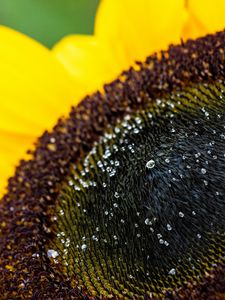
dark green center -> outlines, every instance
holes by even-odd
[[[200,280],[202,275],[221,259],[222,248],[224,243],[225,215],[225,100],[221,83],[206,85],[199,85],[156,101],[147,108],[127,116],[114,127],[109,127],[87,156],[72,167],[70,177],[63,187],[59,197],[56,226],[57,236],[55,248],[69,275],[74,277],[80,287],[90,293],[109,297],[113,295],[132,297],[140,297],[144,295],[153,295],[158,296],[168,290],[192,280]]]

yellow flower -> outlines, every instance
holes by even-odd
[[[67,113],[72,105],[76,105],[85,94],[90,93],[97,89],[101,89],[103,84],[113,79],[123,70],[133,64],[135,60],[143,60],[148,55],[158,50],[167,48],[170,43],[179,43],[180,39],[195,38],[224,28],[224,16],[225,2],[221,0],[208,1],[198,0],[174,0],[170,1],[162,0],[155,1],[149,0],[102,0],[98,10],[95,26],[95,34],[91,36],[80,36],[76,35],[66,37],[55,46],[52,51],[23,35],[5,27],[0,27],[0,57],[1,63],[0,106],[1,110],[0,127],[0,192],[4,190],[7,178],[12,175],[19,159],[24,158],[26,149],[30,148],[36,139],[43,131],[52,127],[58,118]]]

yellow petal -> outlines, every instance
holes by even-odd
[[[91,93],[98,89],[102,89],[103,84],[115,79],[118,74],[126,67],[124,54],[117,44],[113,48],[107,43],[93,36],[72,35],[64,38],[54,46],[53,51],[54,54],[67,70],[72,77],[76,80],[80,80],[81,84],[85,87],[86,93]]]
[[[188,0],[187,3],[187,8],[198,20],[205,28],[205,33],[213,33],[217,31],[222,30],[225,28],[225,1],[223,0],[213,0],[215,1],[207,0]]]
[[[0,68],[1,75],[0,86],[0,129],[7,131],[11,131],[25,134],[40,135],[45,128],[51,128],[58,118],[63,114],[69,112],[69,106],[76,103],[80,96],[81,89],[74,83],[61,64],[57,61],[49,50],[33,40],[17,32],[5,27],[0,26],[0,59],[1,63]]]
[[[182,38],[184,41],[191,38],[192,39],[198,38],[198,37],[206,35],[208,32],[207,28],[204,25],[194,14],[189,8],[189,16],[188,20],[184,26],[183,29]]]
[[[35,136],[22,134],[16,134],[12,132],[8,132],[6,131],[0,130],[0,197],[4,193],[7,183],[8,178],[14,174],[15,168],[18,164],[20,159],[26,158],[26,151],[31,148],[36,138]]]
[[[71,105],[75,105],[80,99],[84,95],[85,91],[79,83],[72,79],[63,66],[54,56],[52,52],[33,40],[15,31],[0,25],[0,70],[1,74],[0,87],[0,195],[6,185],[6,179],[13,174],[15,167],[18,163],[19,159],[24,158],[27,149],[31,148],[33,143],[37,136],[41,135],[45,129],[51,129],[59,117],[68,113]]]
[[[104,40],[106,40],[113,46],[118,43],[122,44],[130,64],[135,60],[142,60],[146,58],[146,56],[156,51],[167,48],[170,43],[179,43],[182,33],[182,29],[187,19],[187,14],[184,1],[180,0],[173,0],[169,1],[165,0],[138,0],[103,0],[100,5],[97,16],[95,27],[95,32],[97,36]]]

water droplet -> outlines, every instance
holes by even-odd
[[[179,212],[179,217],[183,218],[184,217],[184,213],[183,212]]]
[[[59,215],[64,215],[64,211],[61,209],[59,213],[61,214]]]
[[[73,186],[73,181],[71,180],[69,180],[68,184],[70,185],[68,186]]]
[[[81,250],[84,251],[86,250],[87,246],[86,244],[82,244],[81,246]]]
[[[119,196],[118,192],[115,192],[114,194],[115,198],[119,198]]]
[[[206,186],[208,185],[208,181],[204,180],[205,187]]]
[[[166,241],[164,241],[165,246],[169,246],[169,243]]]
[[[118,133],[120,132],[120,128],[116,127],[115,128],[115,133],[119,134]]]
[[[201,152],[200,154],[199,152],[195,154],[196,159],[197,158],[201,156]]]
[[[120,162],[119,161],[115,161],[115,166],[119,166],[120,164]]]
[[[152,225],[151,220],[150,222],[149,218],[146,218],[145,220],[145,224],[148,225]]]
[[[158,105],[160,105],[162,101],[160,100],[162,99],[156,99],[157,106]]]
[[[94,241],[98,241],[98,238],[94,235],[93,234],[92,238]]]
[[[206,172],[207,172],[205,168],[202,168],[201,171],[202,174],[206,174]]]
[[[170,224],[167,224],[167,230],[170,231],[172,230],[172,228]]]
[[[168,274],[173,275],[177,274],[176,273],[176,271],[173,267],[169,272]]]
[[[150,169],[154,168],[155,164],[155,161],[153,160],[149,160],[146,164],[146,168]]]
[[[47,252],[48,257],[51,258],[51,257],[55,259],[59,254],[58,253],[58,252],[52,249],[49,249]]]

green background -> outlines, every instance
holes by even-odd
[[[81,34],[91,34],[93,31],[93,27],[95,15],[99,0],[0,0],[0,24],[6,25],[32,37],[49,47],[50,47],[66,34],[76,33]]]

